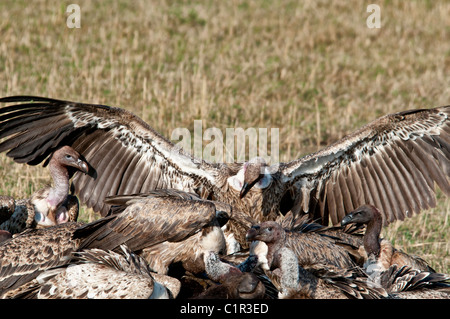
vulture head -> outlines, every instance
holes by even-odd
[[[377,208],[372,205],[363,205],[358,208],[345,216],[341,221],[341,226],[345,226],[349,224],[368,224],[375,221],[381,221],[382,217],[380,212]]]
[[[51,165],[53,160],[53,165],[59,165],[65,167],[73,167],[80,171],[84,173],[88,173],[89,168],[87,163],[81,159],[81,155],[70,146],[63,146],[54,152],[50,160],[49,165]]]
[[[242,169],[243,173],[243,177],[242,186],[240,190],[240,198],[243,198],[251,188],[255,186],[259,188],[264,188],[268,187],[271,181],[271,176],[266,169],[268,167],[264,158],[260,157],[255,157],[249,161],[244,164]]]
[[[379,258],[381,250],[380,239],[380,235],[383,223],[382,218],[381,212],[377,208],[372,205],[363,205],[352,212],[348,214],[343,218],[341,222],[341,227],[350,224],[363,224],[367,225],[364,237],[364,248],[366,252],[371,259],[372,257]]]
[[[257,225],[253,225],[249,230],[246,235],[246,239],[249,241],[253,241],[258,240],[266,243],[267,244],[273,244],[277,242],[282,238],[284,231],[280,224],[274,221],[267,221]]]

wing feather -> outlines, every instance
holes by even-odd
[[[305,199],[311,192],[321,197],[317,199],[320,207],[316,212],[312,206],[310,211],[303,211],[312,215],[329,215],[332,223],[336,225],[349,208],[370,203],[382,209],[385,223],[404,218],[436,205],[436,186],[440,188],[446,195],[450,195],[449,177],[450,173],[450,106],[431,109],[420,109],[401,112],[384,116],[366,125],[326,148],[297,160],[280,165],[280,179],[287,187],[303,189]],[[298,203],[298,207],[305,207],[302,203]]]
[[[108,212],[109,206],[102,203],[106,196],[130,191],[147,192],[159,187],[174,188],[190,191],[201,181],[204,187],[211,188],[219,171],[217,165],[193,158],[190,154],[178,149],[168,140],[160,135],[138,117],[123,109],[102,105],[86,104],[39,97],[18,96],[1,98],[0,103],[8,103],[27,102],[0,108],[0,138],[5,138],[0,144],[0,151],[5,152],[17,162],[36,165],[43,161],[57,148],[63,145],[70,145],[85,158],[91,169],[88,177],[76,172],[73,181],[74,190],[83,203],[104,215]]]
[[[78,229],[73,237],[82,239],[81,248],[98,248],[106,250],[115,250],[125,243],[132,251],[136,251],[153,246],[165,241],[174,242],[183,240],[201,230],[203,226],[207,225],[215,219],[216,211],[214,203],[206,200],[200,200],[194,195],[179,193],[175,190],[162,190],[161,194],[156,193],[115,196],[107,199],[108,203],[114,205],[125,205],[126,207],[120,214],[112,215],[105,217]]]

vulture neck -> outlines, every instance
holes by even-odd
[[[54,183],[53,187],[50,188],[47,200],[51,207],[57,207],[67,198],[69,190],[69,176],[67,168],[59,163],[55,158],[52,158],[49,163],[49,167],[50,173],[53,179]]]
[[[366,230],[364,238],[364,248],[368,256],[372,255],[378,258],[380,253],[380,244],[379,240],[382,226],[382,218],[380,212],[375,208],[372,209],[373,217],[367,224]]]
[[[283,231],[281,231],[280,236],[277,240],[271,243],[266,243],[268,247],[267,257],[267,261],[269,266],[269,268],[275,268],[279,267],[277,258],[281,249],[285,246],[286,237],[286,233]]]
[[[314,294],[315,288],[318,284],[318,279],[311,273],[303,268],[298,264],[298,260],[293,251],[287,248],[280,248],[279,254],[280,262],[279,260],[280,278],[280,283],[281,287],[279,297],[284,298],[290,298],[294,296],[298,298],[311,298]]]

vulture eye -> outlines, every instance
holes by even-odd
[[[72,156],[68,154],[66,154],[65,157],[67,159],[72,159]]]

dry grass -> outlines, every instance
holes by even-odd
[[[0,2],[0,95],[27,94],[120,106],[135,112],[168,138],[175,127],[193,128],[194,119],[202,119],[204,128],[255,127],[280,128],[280,161],[287,161],[316,150],[382,114],[413,108],[439,106],[450,102],[450,3],[442,1],[381,1],[381,29],[369,29],[366,25],[366,3],[361,1],[74,1],[68,3],[49,1],[15,1],[5,0]],[[385,235],[406,251],[426,257],[437,270],[450,272],[448,200],[442,198],[437,208],[385,229]],[[16,165],[2,154],[0,158],[0,192],[24,197],[49,180],[47,173],[40,168]],[[66,6],[70,3],[78,3],[81,8],[81,29],[69,29],[66,25]],[[97,217],[86,213],[85,220]]]

